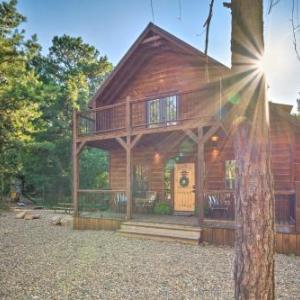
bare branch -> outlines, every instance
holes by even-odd
[[[226,8],[232,9],[230,8],[232,8],[232,4],[229,2],[223,2],[223,6]]]
[[[181,22],[182,16],[182,9],[181,0],[178,0],[178,5],[179,11],[178,20],[180,20]]]
[[[300,25],[295,23],[295,0],[292,0],[292,17],[291,22],[292,24],[293,40],[294,49],[296,53],[298,59],[300,62],[300,54],[298,50],[297,43],[297,41],[296,32],[299,31],[300,27]]]
[[[281,0],[270,0],[269,3],[268,15],[269,14],[270,14],[272,10],[280,1]]]
[[[154,11],[153,2],[154,1],[150,0],[151,11],[152,15],[152,20],[154,24],[155,21],[155,16]]]
[[[206,56],[208,52],[209,35],[210,25],[213,14],[213,10],[214,0],[211,0],[209,8],[209,13],[207,18],[203,26],[205,29],[206,27],[206,33],[205,46],[205,50],[204,52]]]

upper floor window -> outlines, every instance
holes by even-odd
[[[235,188],[236,174],[236,161],[234,160],[226,160],[225,163],[225,188],[228,189],[233,189]]]
[[[151,127],[159,126],[163,124],[166,125],[176,125],[177,118],[178,112],[178,100],[176,95],[172,95],[174,96],[170,96],[158,99],[155,99],[147,101],[147,124]]]

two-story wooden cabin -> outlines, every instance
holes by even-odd
[[[223,126],[223,119],[231,104],[225,99],[222,86],[223,80],[230,74],[230,70],[222,64],[160,28],[150,23],[129,50],[98,91],[90,103],[90,109],[83,112],[73,112],[73,169],[74,173],[73,194],[76,216],[87,216],[83,202],[92,201],[96,204],[89,215],[98,216],[136,218],[150,220],[155,213],[170,212],[169,217],[155,217],[155,221],[165,218],[170,222],[190,221],[195,225],[195,219],[204,225],[207,220],[234,220],[234,202],[233,191],[235,183],[235,161],[231,140]],[[291,231],[300,230],[300,124],[290,114],[292,107],[288,105],[270,103],[272,158],[272,169],[275,181],[276,209],[276,220],[283,230]],[[109,156],[109,190],[82,190],[78,181],[78,155],[84,146],[96,147],[107,151]],[[98,206],[101,201],[106,203]]]

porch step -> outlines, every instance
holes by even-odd
[[[201,236],[201,228],[192,226],[172,224],[150,223],[136,221],[129,221],[121,223],[121,228],[117,231],[120,235],[134,238],[153,239],[163,241],[169,241],[185,243],[192,244],[199,244]]]
[[[173,214],[173,215],[178,216],[193,216],[194,214],[194,212],[187,212],[175,211]]]

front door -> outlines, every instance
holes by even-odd
[[[195,195],[194,191],[195,185],[195,167],[194,163],[180,163],[175,165],[174,176],[174,210],[182,212],[194,212],[195,208]]]

